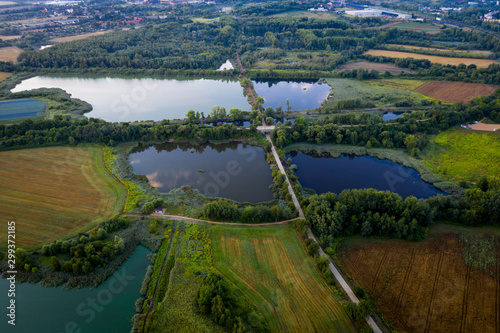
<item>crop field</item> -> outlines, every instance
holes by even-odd
[[[365,61],[359,61],[355,62],[350,62],[337,67],[337,71],[351,70],[361,68],[359,69],[376,70],[383,73],[385,72],[396,73],[398,74],[402,72],[407,73],[417,73],[417,71],[411,70],[404,68],[399,67],[389,63],[377,63]]]
[[[486,131],[490,131],[495,132],[498,130],[500,130],[500,124],[494,123],[485,123],[482,121],[475,124],[471,124],[469,125],[473,130]]]
[[[17,57],[21,54],[22,50],[16,47],[1,47],[0,50],[0,61],[8,62],[12,62],[14,64],[18,63],[17,62]]]
[[[271,332],[356,332],[343,307],[323,280],[311,261],[307,256],[302,245],[293,230],[287,227],[261,228],[254,228],[215,226],[212,229],[212,242],[215,267],[228,279],[244,291],[247,296],[251,298],[265,317]]]
[[[497,62],[493,60],[486,59],[468,58],[460,58],[425,55],[416,53],[381,50],[371,49],[364,53],[369,55],[376,56],[382,56],[392,58],[403,58],[426,59],[432,63],[436,63],[446,65],[456,65],[463,64],[467,65],[474,64],[481,68],[485,68],[492,64],[496,64]]]
[[[377,107],[393,106],[395,102],[411,100],[414,103],[418,103],[427,98],[419,93],[411,91],[403,91],[389,88],[381,87],[371,84],[365,83],[361,81],[349,79],[337,79],[327,78],[326,81],[332,88],[330,95],[327,100],[327,106],[333,106],[342,100],[354,99],[359,98],[365,102],[370,101],[374,103]]]
[[[358,238],[347,239],[339,245],[338,258],[347,271],[375,300],[380,310],[393,324],[399,332],[460,332],[495,333],[500,331],[500,239],[498,229],[469,229],[445,225],[438,225],[431,228],[427,240],[419,242]],[[467,265],[464,258],[480,255],[473,245],[478,244],[479,240],[487,242],[493,250],[487,256],[489,264],[486,270],[475,269]]]
[[[0,82],[4,80],[12,75],[12,73],[2,72],[0,72]]]
[[[52,39],[51,41],[54,42],[60,43],[64,42],[68,42],[78,40],[84,39],[90,37],[102,35],[107,33],[111,31],[99,31],[97,32],[89,33],[71,36],[61,37]]]
[[[32,117],[42,115],[47,106],[43,102],[31,99],[17,99],[13,100],[0,101],[0,120],[13,119],[19,118]]]
[[[30,249],[57,239],[63,239],[94,227],[101,219],[111,217],[119,213],[124,205],[126,193],[124,188],[113,175],[108,172],[103,163],[101,148],[83,148],[57,147],[51,148],[28,149],[0,152],[0,215],[5,221],[16,221],[16,246]],[[0,235],[0,248],[6,248],[6,232]]]
[[[500,89],[500,85],[492,85],[473,83],[442,81],[430,81],[415,89],[417,91],[425,95],[447,102],[461,102],[468,103],[472,97],[489,95],[493,95],[496,89]]]
[[[11,35],[13,36],[0,35],[0,39],[4,41],[12,40],[17,39],[18,39],[22,36],[20,35]]]
[[[457,182],[463,181],[476,182],[483,176],[496,177],[500,176],[500,142],[500,137],[493,134],[485,133],[475,133],[469,130],[460,128],[458,129],[445,131],[434,138],[429,146],[425,150],[422,155],[423,162],[432,170],[438,173],[447,179],[451,179]]]
[[[405,48],[411,50],[425,50],[443,52],[449,52],[462,53],[475,54],[490,55],[491,53],[490,51],[474,50],[457,50],[438,48],[427,47],[417,46],[408,45],[396,44],[387,44],[388,46],[392,46]]]

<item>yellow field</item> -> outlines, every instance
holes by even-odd
[[[12,75],[12,73],[2,72],[0,72],[0,82],[4,80],[10,76]]]
[[[65,42],[84,39],[89,37],[102,35],[112,31],[109,30],[107,31],[101,31],[90,33],[83,34],[79,35],[71,36],[56,38],[52,39],[51,41],[60,43]]]
[[[11,40],[18,39],[22,36],[20,35],[7,36],[5,35],[0,35],[0,39],[4,41],[6,41]]]
[[[17,58],[22,51],[22,50],[16,47],[4,47],[0,48],[0,61],[11,62],[15,64],[17,63]]]
[[[489,51],[475,50],[453,50],[437,48],[407,45],[397,44],[386,44],[389,46],[393,46],[406,48],[414,50],[420,50],[418,49],[426,50],[437,51],[446,52],[467,53],[469,53],[491,54],[491,52]]]
[[[467,65],[474,64],[481,68],[485,68],[492,64],[496,64],[497,62],[493,60],[486,59],[466,58],[461,58],[447,57],[426,55],[408,52],[404,52],[381,50],[377,50],[373,49],[363,53],[368,55],[377,56],[383,56],[393,58],[406,58],[423,59],[427,59],[431,61],[431,63],[436,63],[446,65],[456,65],[463,64]]]
[[[311,260],[307,256],[302,245],[293,230],[287,227],[269,228],[254,228],[213,226],[212,231],[212,241],[215,266],[222,274],[246,293],[258,307],[268,323],[271,332],[356,332],[343,307],[319,275]]]
[[[108,172],[104,165],[101,148],[83,148],[57,147],[19,150],[0,152],[0,215],[3,221],[16,221],[16,243],[18,247],[35,248],[57,239],[66,238],[93,227],[103,218],[108,218],[120,213],[125,201],[125,190],[115,177]],[[0,233],[0,248],[6,248],[6,233]]]

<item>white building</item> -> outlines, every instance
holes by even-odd
[[[380,17],[384,16],[401,19],[411,19],[412,15],[401,13],[384,10],[376,9],[372,8],[368,8],[364,10],[347,11],[344,13],[351,16],[364,17]]]

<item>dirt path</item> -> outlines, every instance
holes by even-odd
[[[134,217],[157,218],[173,220],[180,221],[184,221],[197,224],[222,225],[243,226],[260,227],[267,226],[280,225],[287,224],[294,221],[298,219],[298,218],[275,222],[269,222],[257,224],[242,223],[232,222],[223,222],[211,221],[193,218],[177,215],[171,215],[153,214],[149,215],[135,214],[124,214],[121,216]]]
[[[244,87],[247,94],[248,95],[251,97],[252,101],[252,106],[256,106],[257,104],[257,100],[254,93],[253,89],[250,87],[246,86]],[[238,64],[242,80],[244,79],[248,79],[249,78],[245,76],[244,69],[242,65],[241,60],[239,56],[238,52],[236,52],[236,60]]]

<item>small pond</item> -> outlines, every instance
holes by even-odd
[[[382,118],[384,121],[388,121],[393,120],[398,118],[403,117],[403,113],[399,113],[387,112],[382,117]]]
[[[8,324],[5,312],[9,300],[6,296],[9,283],[6,279],[0,279],[0,288],[2,295],[0,302],[3,313],[0,323],[0,332],[80,332],[84,333],[103,332],[129,332],[131,328],[131,319],[135,313],[134,302],[141,297],[140,290],[149,262],[146,256],[150,251],[144,247],[139,246],[128,260],[104,283],[96,288],[90,288],[66,290],[62,287],[46,288],[38,284],[23,283],[16,286],[16,323],[15,327]]]
[[[323,101],[327,98],[331,89],[329,85],[325,83],[320,84],[316,81],[258,81],[253,82],[254,88],[258,95],[264,98],[265,102],[262,107],[271,107],[276,108],[280,103],[284,111],[287,111],[286,101],[288,98],[292,110],[301,110],[314,109],[320,106]]]
[[[66,77],[38,76],[23,81],[11,91],[16,92],[40,88],[59,88],[66,91],[74,97],[85,101],[92,105],[93,109],[86,117],[100,118],[107,121],[114,122],[173,119],[183,119],[190,109],[201,112],[206,116],[211,112],[212,107],[218,105],[226,108],[227,112],[232,108],[237,108],[247,111],[251,109],[247,100],[243,95],[243,90],[239,82],[234,80],[210,79],[191,79],[187,80],[139,78],[135,79],[128,78]]]
[[[418,198],[426,198],[440,194],[447,195],[430,184],[423,181],[417,171],[399,164],[390,161],[368,156],[361,156],[343,155],[338,158],[313,155],[300,152],[293,152],[285,156],[292,158],[292,163],[298,166],[297,175],[301,184],[305,188],[311,188],[319,194],[327,192],[339,193],[346,189],[374,188],[378,190],[389,190],[398,194],[404,198],[412,195]]]
[[[249,202],[254,203],[268,201],[273,199],[273,195],[269,187],[272,183],[271,169],[265,160],[265,151],[261,148],[239,143],[194,145],[186,143],[166,143],[145,147],[137,147],[129,157],[134,173],[146,175],[151,185],[165,193],[184,185],[188,185],[199,190],[204,194],[210,197],[223,197],[242,202]]]

